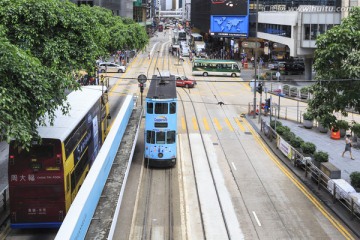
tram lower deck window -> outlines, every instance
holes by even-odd
[[[167,134],[167,144],[170,144],[175,143],[176,132],[174,131],[168,131]]]
[[[166,136],[165,132],[157,132],[156,135],[156,143],[159,144],[165,144],[165,136]]]
[[[146,142],[152,144],[156,143],[155,142],[155,132],[153,131],[147,131],[146,134]]]

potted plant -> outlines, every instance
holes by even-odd
[[[360,137],[360,124],[358,123],[356,123],[351,126],[351,131],[358,137]]]
[[[291,139],[290,141],[290,145],[295,148],[300,148],[302,143],[304,143],[304,140],[301,138],[297,136],[297,137]]]
[[[316,145],[310,142],[305,142],[301,144],[301,148],[303,153],[306,154],[313,155],[316,150]]]
[[[318,122],[318,128],[319,132],[323,133],[327,133],[328,131],[328,125],[327,127],[325,122],[324,124],[324,121],[321,119],[319,119]]]
[[[313,123],[314,117],[311,113],[307,112],[306,111],[303,115],[303,126],[306,128],[311,129],[313,127]]]
[[[308,87],[304,87],[300,89],[300,95],[301,99],[307,99],[309,96],[309,89]]]
[[[278,126],[276,127],[276,131],[279,135],[283,135],[285,131],[286,132],[290,131],[290,128],[286,126]]]
[[[336,123],[332,125],[331,130],[331,136],[330,134],[331,139],[339,140],[340,138],[340,129],[339,127]]]
[[[271,120],[270,124],[271,128],[275,129],[275,124],[276,122],[276,127],[282,126],[282,123],[280,121],[276,120]]]
[[[328,162],[329,160],[329,156],[327,152],[319,151],[317,152],[315,152],[314,155],[314,161],[321,162],[319,163],[324,162]]]
[[[340,137],[344,137],[346,133],[346,132],[349,128],[350,127],[348,122],[345,120],[338,120],[337,122],[336,120],[336,125],[339,127],[340,131]]]
[[[350,175],[350,183],[356,190],[358,193],[360,190],[360,172],[356,171],[354,173],[353,171]]]
[[[283,93],[286,95],[290,95],[290,86],[288,85],[284,85],[283,88]]]
[[[298,91],[297,87],[291,87],[290,90],[290,96],[293,97],[297,97],[298,95]]]
[[[296,137],[296,135],[292,132],[291,132],[289,128],[289,131],[287,131],[283,132],[283,135],[282,136],[285,141],[290,142],[291,140],[292,139]]]

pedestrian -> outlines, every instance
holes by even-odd
[[[352,142],[350,138],[351,135],[349,134],[347,134],[345,140],[345,149],[343,153],[342,152],[342,157],[344,157],[345,152],[349,151],[351,159],[354,160],[354,159],[352,155],[351,146],[352,148]]]
[[[150,59],[150,51],[148,54],[148,59]]]

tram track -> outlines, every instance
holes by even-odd
[[[216,201],[219,208],[219,212],[217,214],[217,232],[219,232],[215,234],[220,234],[222,239],[226,238],[230,240],[230,235],[229,231],[224,214],[224,212],[215,178],[212,165],[206,145],[203,133],[200,127],[198,128],[199,134],[198,134],[201,144],[196,144],[196,149],[193,149],[191,142],[193,141],[191,138],[192,133],[189,130],[187,120],[186,123],[186,134],[188,139],[191,159],[196,186],[196,190],[198,202],[202,225],[203,233],[204,236],[211,235],[212,229],[206,228],[210,220],[204,218],[207,214],[206,211],[208,210],[203,202],[205,199],[201,195],[202,189],[201,191],[200,181],[201,177],[198,176],[198,169],[196,169],[197,162],[199,159],[194,160],[194,151],[199,151],[199,147],[203,150],[206,160],[203,162],[206,162],[210,175],[212,182],[211,186],[207,185],[207,187],[211,187],[214,191],[216,196]],[[185,102],[191,104],[197,127],[200,126],[199,116],[198,116],[195,105],[186,89],[182,89],[182,91],[178,91],[178,95],[183,111],[183,113],[186,120],[190,109],[185,107]],[[185,93],[188,98],[186,101],[181,93]],[[205,165],[201,167],[205,169]],[[206,190],[211,191],[211,188]]]
[[[132,228],[130,232],[130,239],[180,239],[174,229],[174,208],[176,208],[176,204],[174,200],[174,189],[173,184],[177,176],[173,174],[173,169],[158,169],[147,166],[143,158],[142,164],[144,168],[142,176],[141,185],[138,191],[136,211],[134,211]],[[150,81],[152,75],[158,75],[161,71],[168,70],[170,71],[170,57],[167,50],[165,51],[168,42],[164,42],[160,45],[158,45],[153,49],[154,53],[147,70],[147,74]]]

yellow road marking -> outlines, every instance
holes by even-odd
[[[206,130],[210,130],[209,124],[208,123],[206,119],[207,118],[203,118],[203,120],[205,127]]]
[[[245,128],[244,127],[239,120],[239,118],[238,120],[235,116],[234,118],[236,123],[242,132],[245,132]]]
[[[225,121],[228,127],[231,131],[234,131],[234,129],[231,124],[229,120],[228,119],[227,117],[225,120]]]
[[[222,128],[218,120],[216,119],[218,118],[214,118],[213,121],[219,131],[223,130],[222,129]]]
[[[192,119],[194,130],[198,130],[199,128],[195,117],[192,118]]]
[[[185,130],[186,130],[186,126],[185,119],[184,117],[181,117],[181,121],[182,129]]]
[[[354,239],[352,236],[338,220],[332,216],[309,190],[291,173],[289,169],[282,165],[280,161],[263,142],[255,131],[249,123],[248,124],[247,120],[244,121],[250,131],[254,137],[254,138],[262,148],[264,151],[270,158],[278,167],[294,184],[314,205],[332,224],[346,239]]]

